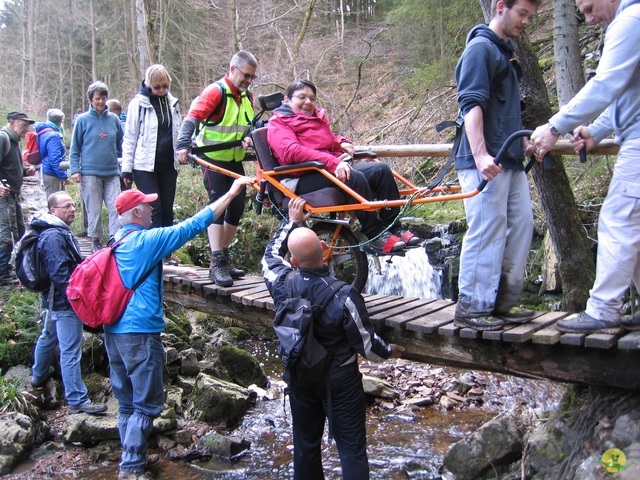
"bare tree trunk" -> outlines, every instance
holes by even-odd
[[[308,8],[305,14],[304,20],[297,37],[293,52],[294,64],[298,57],[300,48],[308,27],[315,4],[315,0],[309,0]]]
[[[90,19],[91,39],[91,62],[92,82],[97,80],[97,56],[96,33],[97,28],[95,20],[95,15],[94,4],[93,0],[89,0]]]
[[[138,69],[139,77],[142,78],[147,67],[151,62],[151,53],[147,20],[148,22],[146,4],[145,0],[136,0],[136,14],[137,50],[139,57]]]
[[[26,16],[27,38],[28,79],[29,87],[26,98],[31,100],[33,102],[38,91],[37,88],[36,63],[35,44],[35,30],[37,15],[37,8],[38,4],[37,0],[28,0],[25,3],[27,7]]]
[[[232,20],[231,25],[232,23],[232,34],[234,50],[236,52],[242,50],[242,45],[239,37],[239,33],[238,20],[239,22],[238,13],[238,9],[237,0],[232,0],[231,8]]]
[[[545,172],[539,163],[532,169],[534,182],[541,202],[552,241],[557,253],[561,280],[563,287],[563,310],[571,312],[584,309],[595,277],[595,267],[568,177],[562,163],[555,161],[551,170]],[[521,98],[524,105],[522,115],[525,128],[533,128],[546,122],[552,114],[547,91],[539,64],[526,34],[517,40],[517,54],[524,73],[524,77],[521,86]],[[489,0],[480,0],[485,12],[489,10],[488,6]]]
[[[26,87],[28,64],[28,51],[27,47],[28,43],[28,30],[27,11],[29,7],[29,2],[26,0],[24,4],[22,38],[22,51],[21,74],[20,103],[21,109],[24,109],[26,94]]]
[[[585,82],[582,66],[578,34],[578,25],[574,0],[554,0],[554,45],[556,86],[559,104],[564,105],[584,86]]]

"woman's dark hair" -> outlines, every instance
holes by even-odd
[[[294,94],[298,91],[302,90],[305,88],[310,88],[313,92],[314,95],[317,95],[317,91],[316,87],[312,82],[305,80],[293,80],[288,86],[285,91],[284,95],[290,99],[291,99]]]

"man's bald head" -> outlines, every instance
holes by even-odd
[[[313,268],[320,267],[324,264],[323,259],[323,245],[315,232],[307,228],[298,228],[292,231],[288,239],[288,247],[291,254],[292,263],[302,268]]]

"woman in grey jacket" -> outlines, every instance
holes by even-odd
[[[129,103],[122,150],[122,178],[126,186],[130,188],[134,180],[138,189],[146,194],[158,193],[158,200],[152,203],[152,227],[171,226],[174,220],[173,208],[179,164],[174,146],[181,126],[181,117],[177,100],[169,91],[171,78],[166,68],[158,63],[147,68],[139,93]]]

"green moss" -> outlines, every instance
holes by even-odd
[[[38,304],[39,300],[38,295],[32,292],[21,290],[0,288],[0,369],[5,370],[12,366],[22,364],[31,364],[33,359],[32,354],[35,343],[41,327],[37,322],[39,313]]]
[[[86,386],[88,391],[89,397],[93,398],[97,398],[104,395],[105,391],[105,377],[99,374],[94,372],[89,374],[83,375],[83,380]]]
[[[260,387],[266,387],[268,381],[260,365],[253,355],[246,351],[229,344],[221,347],[218,351],[219,360],[223,365],[234,382],[245,387],[255,383]]]
[[[238,341],[238,342],[247,340],[251,338],[251,334],[244,329],[239,327],[228,327],[227,330],[230,340],[234,341]]]
[[[437,202],[424,204],[412,210],[408,216],[411,216],[421,218],[433,223],[448,223],[465,217],[464,206],[462,201],[449,201],[445,202]]]

